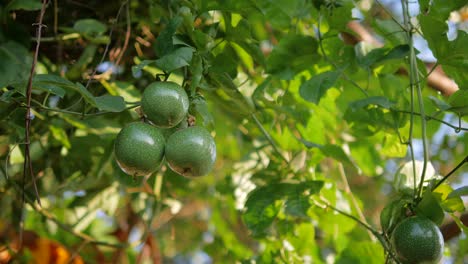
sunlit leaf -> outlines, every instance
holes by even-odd
[[[464,196],[468,196],[468,186],[464,186],[452,191],[447,197],[448,199],[458,197]]]
[[[287,183],[277,183],[255,189],[249,195],[245,205],[246,211],[243,215],[243,219],[247,226],[252,232],[253,236],[263,236],[274,220],[280,210],[280,206],[276,202],[280,200],[285,200],[287,205],[289,202],[289,212],[291,212],[295,215],[303,215],[306,213],[301,210],[306,210],[310,206],[305,206],[307,202],[303,200],[307,196],[315,194],[319,192],[323,185],[323,182],[319,181],[308,181],[297,184]]]
[[[337,71],[328,71],[314,76],[310,79],[303,83],[300,87],[299,92],[302,98],[313,103],[318,104],[321,98],[326,94],[327,90],[334,86],[339,77],[341,73]]]
[[[296,35],[291,35],[283,38],[273,50],[267,59],[267,72],[276,75],[280,78],[285,79],[291,79],[297,73],[310,67],[316,62],[319,57],[317,53],[318,44],[316,40],[310,36]]]
[[[107,30],[107,26],[98,20],[92,19],[82,19],[77,21],[76,21],[73,27],[75,30],[82,34],[93,35],[97,36],[98,35],[104,34]]]
[[[156,66],[164,71],[169,72],[171,72],[182,67],[190,65],[192,58],[193,53],[193,49],[188,47],[183,47],[175,50],[165,55],[159,59],[156,60],[155,63]]]

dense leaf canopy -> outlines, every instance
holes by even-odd
[[[412,214],[427,218],[440,227],[446,240],[444,261],[467,263],[468,250],[466,202],[468,149],[468,8],[463,0],[378,1],[324,0],[135,0],[109,1],[7,0],[0,3],[0,253],[0,263],[12,260],[51,263],[52,256],[61,256],[64,262],[91,263],[399,263],[389,240],[396,225]],[[114,144],[118,132],[130,122],[149,122],[140,107],[143,92],[153,82],[172,81],[185,89],[190,102],[187,121],[189,126],[203,126],[216,141],[216,163],[209,174],[194,179],[173,173],[165,161],[152,175],[135,177],[125,174],[115,161]]]

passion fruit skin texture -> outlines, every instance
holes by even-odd
[[[213,168],[216,158],[216,145],[214,139],[207,130],[202,127],[193,126],[177,131],[169,137],[166,146],[165,154],[166,160],[170,168],[177,173],[183,176],[192,177],[202,176],[208,174]]]
[[[120,131],[115,141],[114,150],[116,160],[120,168],[127,174],[134,176],[145,176],[152,173],[158,169],[164,157],[165,141],[163,134],[159,129],[151,125],[139,122],[135,122],[127,125]]]
[[[438,263],[442,257],[444,246],[444,239],[438,227],[429,219],[421,216],[413,216],[402,221],[401,223],[397,225],[392,235],[391,240],[392,245],[395,250],[400,261],[405,264],[434,264]]]
[[[184,89],[176,83],[172,82],[154,82],[145,89],[142,96],[141,105],[143,112],[154,125],[161,128],[170,128],[175,126],[181,122],[186,117],[189,106],[189,99]]]

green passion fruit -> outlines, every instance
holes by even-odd
[[[189,99],[184,89],[176,83],[172,82],[154,82],[145,89],[142,96],[141,105],[143,112],[154,125],[161,128],[170,128],[175,126],[181,122],[186,117],[189,106]]]
[[[391,242],[399,260],[405,264],[420,264],[418,263],[432,264],[439,263],[443,253],[444,243],[443,237],[438,227],[430,219],[420,216],[413,216],[404,220],[396,226],[392,234]]]
[[[145,176],[152,173],[158,169],[164,157],[165,140],[161,131],[157,128],[148,124],[137,122],[129,124],[122,129],[117,136],[114,146],[114,151],[116,160],[120,168],[126,173],[133,176]]]
[[[194,126],[179,130],[172,134],[168,139],[166,146],[165,156],[169,166],[172,170],[181,175],[189,177],[193,177],[206,175],[212,170],[216,157],[216,145],[214,139],[207,130],[202,127]]]

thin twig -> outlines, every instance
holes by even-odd
[[[268,132],[265,129],[254,113],[252,113],[251,116],[257,126],[270,144],[273,148],[276,153],[287,163],[289,163],[288,159],[282,154],[275,142]]]
[[[432,186],[432,190],[434,190],[439,186],[445,181],[455,172],[462,166],[466,163],[468,163],[468,154],[460,163],[445,176],[433,187]]]
[[[459,125],[454,125],[448,122],[441,119],[439,119],[435,117],[426,115],[425,118],[427,120],[432,120],[437,121],[447,126],[452,128],[456,131],[468,131],[468,128],[464,127],[460,127]],[[405,110],[394,109],[390,109],[391,111],[396,112],[410,114],[421,116],[421,114],[417,112],[413,112]]]
[[[358,215],[360,220],[364,223],[368,225],[367,221],[351,189],[345,173],[343,164],[340,162],[338,165],[339,174],[340,174],[342,181],[344,185],[344,189],[345,193],[349,195],[353,204]],[[371,240],[375,242],[375,238],[372,233],[368,229],[369,236]]]
[[[406,32],[407,30],[404,25],[403,25],[394,17],[393,13],[389,11],[387,7],[384,5],[378,0],[375,1],[378,3],[378,4],[390,17],[402,30]]]
[[[115,20],[109,32],[108,38],[109,36],[109,42],[106,44],[103,55],[98,65],[102,64],[107,56],[112,40],[112,37],[114,29],[115,23],[116,25],[120,17],[123,7],[128,4],[128,0],[127,0],[123,2],[120,7],[115,18]],[[85,88],[88,89],[90,84],[94,77],[97,71],[97,67],[95,67],[86,84]]]
[[[32,118],[31,110],[32,88],[32,83],[35,71],[38,58],[39,50],[41,41],[42,29],[46,25],[43,25],[43,18],[46,10],[47,4],[47,0],[43,0],[41,9],[37,23],[32,25],[37,26],[36,36],[37,40],[29,77],[27,86],[26,95],[26,104],[25,127],[25,148],[23,168],[22,191],[22,196],[21,207],[23,207],[25,200],[25,187],[26,177],[29,172],[32,180],[37,201],[40,206],[42,207],[36,181],[33,170],[31,157],[30,156],[30,129]],[[23,218],[24,216],[21,208],[20,231],[19,240],[19,244],[22,248],[23,238],[23,231],[24,223]]]
[[[122,59],[124,54],[127,49],[129,42],[129,41],[131,34],[131,26],[130,11],[130,7],[129,9],[130,4],[127,0],[126,3],[126,32],[124,44],[117,60],[115,64],[115,67],[117,67]]]
[[[38,109],[45,111],[61,113],[72,115],[76,115],[80,116],[84,118],[89,117],[102,115],[115,113],[117,112],[102,111],[94,113],[87,113],[83,115],[81,112],[76,112],[58,108],[53,108],[47,107],[38,102],[34,100],[32,102],[36,104]],[[140,103],[131,103],[130,106],[126,107],[123,111],[129,110],[137,107],[140,106]]]

